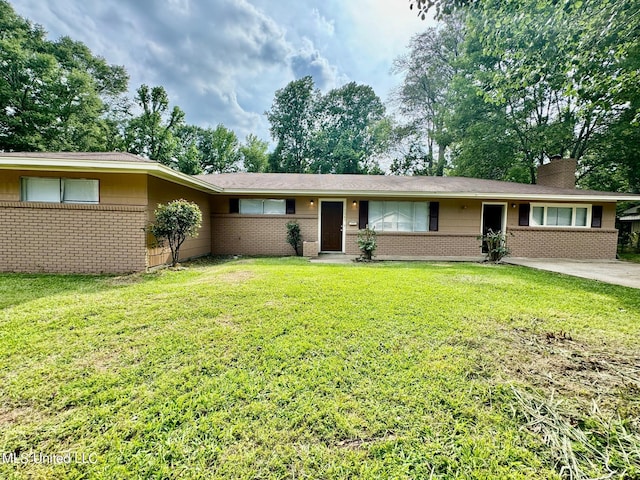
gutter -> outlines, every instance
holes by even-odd
[[[71,172],[81,172],[92,171],[108,173],[138,173],[147,174],[207,193],[221,193],[223,189],[212,184],[174,170],[157,162],[137,162],[53,159],[21,157],[4,157],[0,156],[0,169],[25,170]]]

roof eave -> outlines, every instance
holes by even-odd
[[[85,172],[89,171],[107,173],[138,173],[147,174],[207,193],[221,193],[223,188],[174,170],[164,165],[153,162],[134,162],[99,160],[101,161],[89,160],[53,159],[21,157],[0,157],[0,168],[16,170],[55,171],[64,172]]]
[[[613,202],[638,198],[638,196],[623,194],[604,194],[600,195],[582,194],[550,194],[532,193],[528,194],[518,193],[466,192],[439,192],[417,191],[386,191],[364,190],[337,190],[275,189],[227,188],[223,188],[222,193],[230,195],[258,195],[334,197],[346,196],[357,197],[432,198],[445,198],[520,201],[563,201],[574,202],[578,201],[587,202]]]

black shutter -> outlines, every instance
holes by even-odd
[[[429,231],[438,231],[439,204],[439,202],[430,202],[429,207]]]
[[[519,221],[518,225],[521,226],[529,226],[530,208],[530,204],[526,203],[527,204],[520,204],[519,207]]]
[[[229,213],[239,213],[239,199],[237,198],[230,198],[229,201]]]
[[[602,226],[603,206],[598,205],[594,205],[592,208],[592,215],[591,228],[601,228]]]
[[[368,223],[368,209],[369,211],[368,201],[364,200],[359,202],[359,229],[365,229]]]
[[[286,214],[295,214],[295,199],[286,199]]]

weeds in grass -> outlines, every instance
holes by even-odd
[[[513,393],[516,400],[516,410],[524,419],[526,428],[542,438],[546,446],[550,449],[554,466],[563,478],[578,480],[598,478],[638,478],[640,474],[640,432],[629,425],[629,421],[617,415],[611,416],[603,415],[594,399],[589,416],[579,415],[567,408],[562,400],[553,395],[545,397],[537,393],[513,387]]]
[[[602,476],[636,462],[630,436],[638,434],[637,339],[640,334],[640,301],[636,291],[509,266],[389,263],[314,265],[297,258],[281,259],[199,260],[184,270],[125,277],[32,276],[0,275],[0,452],[57,451],[95,452],[99,463],[71,465],[0,465],[0,478],[366,478],[558,478],[563,465],[545,442],[545,430],[560,422],[576,425],[593,444],[623,442],[625,454],[609,449],[610,465],[592,473]],[[580,450],[579,432],[554,441],[568,441],[581,473],[599,461],[588,449]],[[595,436],[602,428],[587,408],[595,398],[601,419],[614,419],[608,435]],[[536,433],[533,415],[544,416]],[[541,397],[525,397],[534,390]]]

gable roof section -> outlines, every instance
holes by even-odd
[[[220,193],[221,188],[190,175],[183,174],[157,162],[133,154],[121,152],[13,152],[5,153],[0,151],[0,169],[31,170],[66,172],[91,172],[116,173],[138,173],[147,174],[178,184],[209,193]]]
[[[615,201],[629,199],[640,199],[637,195],[574,189],[567,189],[536,185],[461,177],[393,176],[371,175],[296,174],[237,173],[201,175],[198,178],[221,187],[226,194],[247,195],[322,195],[326,196],[339,195],[378,197],[389,197],[472,198],[500,200],[577,201]]]

